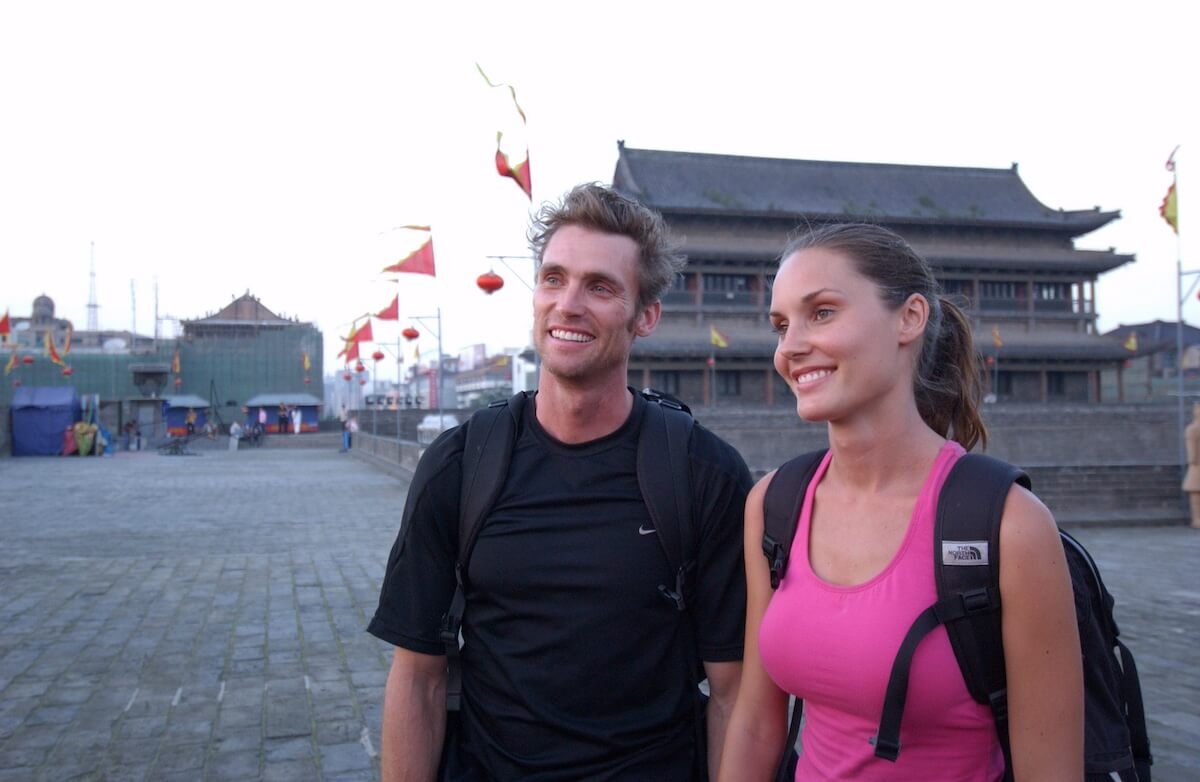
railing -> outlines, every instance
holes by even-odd
[[[1028,299],[1002,298],[980,298],[978,305],[979,310],[988,311],[1028,312]]]
[[[703,293],[702,303],[706,305],[718,305],[751,306],[756,304],[755,298],[753,293],[749,291],[707,291]]]
[[[696,300],[696,296],[694,291],[682,291],[672,290],[665,293],[662,298],[663,305],[679,305],[681,306],[694,305]]]

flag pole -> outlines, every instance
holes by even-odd
[[[1186,418],[1185,404],[1183,313],[1183,303],[1200,280],[1194,280],[1185,295],[1183,291],[1183,277],[1200,274],[1198,270],[1183,270],[1181,235],[1179,228],[1178,205],[1179,194],[1178,190],[1175,157],[1177,146],[1167,161],[1166,167],[1172,174],[1171,191],[1175,199],[1175,221],[1172,225],[1176,236],[1177,304],[1176,338],[1177,410],[1179,438],[1179,461],[1181,470],[1186,471],[1188,466],[1185,439]],[[1166,211],[1164,202],[1164,218],[1168,218]]]
[[[404,356],[400,339],[403,335],[400,325],[400,315],[396,314],[396,442],[400,441],[400,410],[403,406],[400,402],[400,386],[403,380],[404,364]]]
[[[444,383],[444,358],[442,338],[442,328],[441,311],[440,306],[437,308],[438,340],[437,386],[439,426],[439,433],[445,430],[443,409],[444,409],[443,395]]]

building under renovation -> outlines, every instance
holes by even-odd
[[[163,401],[166,396],[188,395],[205,400],[212,420],[224,425],[241,418],[240,408],[256,395],[314,394],[320,400],[323,347],[322,334],[313,324],[279,317],[248,292],[217,311],[182,323],[183,334],[177,339],[159,340],[139,335],[106,332],[104,340],[87,331],[75,331],[70,321],[54,317],[54,304],[47,296],[39,296],[30,318],[13,317],[13,340],[4,359],[11,366],[0,389],[0,406],[8,407],[16,387],[72,386],[83,396],[98,400],[102,423],[115,432],[131,419],[136,421],[145,436],[165,436]],[[55,353],[51,354],[44,337],[49,332]]]
[[[1131,356],[1119,341],[1097,334],[1096,279],[1103,273],[1134,260],[1132,254],[1075,249],[1074,241],[1118,218],[1120,212],[1094,209],[1067,211],[1042,205],[1023,183],[1017,169],[988,169],[776,159],[635,149],[620,144],[613,186],[659,211],[682,241],[689,265],[664,298],[662,318],[652,337],[636,341],[630,367],[630,384],[660,388],[693,403],[789,404],[790,393],[771,365],[776,340],[767,320],[771,284],[786,237],[799,226],[845,221],[866,221],[884,225],[902,234],[931,264],[945,292],[956,296],[972,320],[991,395],[1001,401],[1100,401],[1102,370],[1118,367]]]

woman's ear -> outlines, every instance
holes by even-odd
[[[899,310],[899,327],[898,336],[900,345],[907,345],[919,338],[924,332],[929,319],[930,306],[928,301],[922,294],[914,293],[902,304]]]

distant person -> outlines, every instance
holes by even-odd
[[[235,420],[230,424],[229,431],[229,436],[228,451],[238,451],[238,445],[243,433],[243,429],[240,423]]]
[[[302,425],[302,412],[298,406],[292,409],[292,414],[293,433],[296,435],[300,434]]]
[[[195,426],[197,419],[197,415],[194,408],[188,408],[186,416],[186,432],[189,436],[195,434]]]
[[[345,432],[345,448],[347,451],[351,449],[353,445],[353,437],[359,430],[357,418],[352,413],[347,420]]]
[[[650,336],[659,321],[662,295],[683,265],[659,215],[604,186],[583,184],[541,211],[530,235],[537,262],[533,299],[534,339],[541,361],[537,395],[523,396],[508,469],[497,497],[484,518],[466,570],[455,579],[460,493],[474,475],[464,475],[465,449],[479,417],[446,432],[425,451],[415,473],[370,632],[396,646],[386,687],[381,750],[382,780],[432,780],[441,762],[441,779],[642,782],[694,782],[716,772],[740,671],[744,601],[741,549],[742,508],[752,477],[735,450],[695,422],[685,439],[671,441],[667,423],[687,414],[662,408],[628,387],[628,361],[636,338]],[[666,554],[672,532],[661,535],[639,483],[639,452],[668,463],[672,453],[688,474],[690,514],[661,522],[693,541],[677,571]],[[447,719],[448,647],[440,632],[448,607],[464,598],[461,708]],[[696,683],[707,675],[711,699],[703,706]]]
[[[287,432],[289,425],[289,413],[287,405],[285,403],[281,402],[278,407],[277,420],[277,434],[283,434]]]
[[[1193,409],[1193,421],[1185,428],[1185,441],[1188,465],[1182,488],[1188,494],[1192,527],[1200,528],[1200,404],[1194,404]]]
[[[977,408],[978,362],[969,319],[942,294],[929,266],[903,239],[885,227],[840,223],[813,230],[789,242],[773,282],[769,318],[778,338],[773,364],[794,394],[800,419],[827,423],[829,449],[808,485],[784,576],[774,592],[763,551],[763,499],[774,472],[760,480],[746,501],[745,548],[748,605],[744,670],[721,765],[720,782],[770,781],[786,747],[788,695],[804,699],[804,717],[797,780],[966,780],[994,782],[1005,776],[1005,761],[991,708],[971,698],[943,625],[923,637],[913,657],[896,762],[876,756],[872,738],[877,734],[892,664],[913,620],[937,601],[933,548],[936,500],[952,466],[987,434]],[[1015,485],[1008,491],[999,536],[999,590],[1007,680],[1008,731],[1015,779],[1080,780],[1084,779],[1083,676],[1072,586],[1056,524],[1047,509],[1028,491]]]
[[[265,407],[259,407],[258,409],[257,418],[260,436],[265,434],[268,421],[268,416]]]

